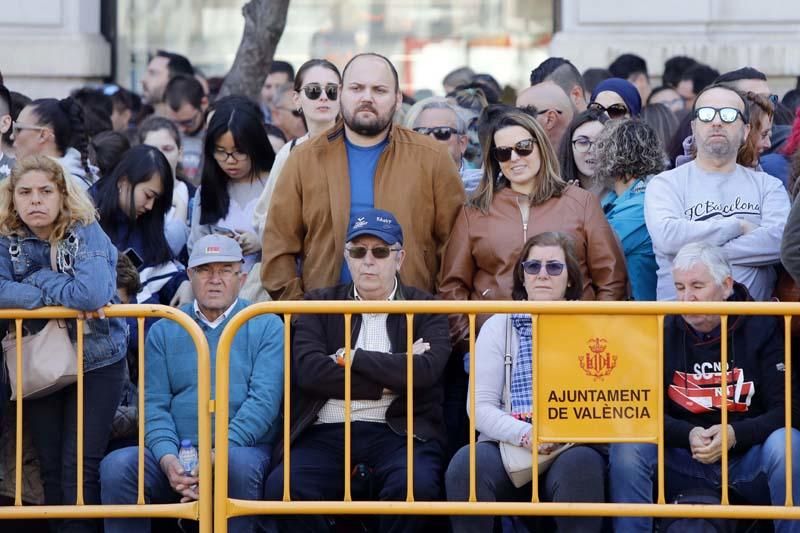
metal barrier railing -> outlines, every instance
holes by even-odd
[[[727,391],[727,319],[729,315],[771,315],[784,317],[785,331],[790,331],[791,316],[800,314],[800,304],[782,303],[724,302],[684,303],[670,302],[612,302],[402,301],[386,302],[304,301],[300,302],[267,302],[250,306],[232,318],[222,333],[216,353],[216,447],[214,493],[214,532],[226,533],[228,518],[255,514],[280,515],[319,514],[463,515],[527,515],[701,517],[768,519],[800,519],[800,507],[792,507],[792,454],[786,453],[786,501],[784,506],[729,505],[727,481],[728,448],[726,431],[722,431],[722,505],[666,505],[664,481],[663,380],[663,328],[665,315],[686,314],[714,314],[722,317],[721,368],[721,391]],[[475,418],[475,357],[470,358],[470,459],[469,500],[465,502],[414,501],[413,416],[407,416],[407,501],[353,501],[350,488],[351,416],[351,370],[350,356],[352,315],[362,313],[406,314],[407,320],[407,391],[413,391],[413,315],[422,313],[468,314],[470,330],[470,353],[475,354],[475,314],[531,313],[534,326],[534,338],[538,337],[539,318],[549,316],[651,316],[657,324],[657,378],[654,392],[657,398],[656,435],[636,435],[601,439],[570,435],[570,442],[649,442],[658,446],[657,503],[648,504],[539,502],[537,470],[532,471],[532,494],[530,502],[478,502],[476,495]],[[291,321],[294,314],[344,314],[345,348],[344,501],[292,501],[290,497],[291,355]],[[284,358],[283,501],[249,501],[228,498],[229,351],[237,331],[249,318],[266,313],[276,313],[284,317]],[[557,435],[542,437],[542,407],[537,397],[537,375],[540,369],[539,342],[534,342],[534,370],[532,378],[536,416],[533,423],[532,469],[537,469],[538,443],[566,441]],[[791,451],[791,338],[787,334],[785,342],[785,411],[786,449]],[[727,400],[721,402],[721,425],[727,426]],[[413,413],[413,394],[407,394],[406,413]]]
[[[137,503],[130,505],[85,505],[83,494],[83,384],[83,342],[84,320],[78,319],[78,311],[60,307],[50,307],[33,310],[0,309],[0,319],[14,320],[17,341],[16,356],[17,374],[16,391],[23,391],[22,378],[24,370],[22,347],[22,324],[25,319],[76,319],[78,336],[77,345],[77,497],[74,505],[24,506],[22,502],[23,401],[16,401],[16,448],[15,453],[16,473],[14,506],[0,507],[0,519],[69,518],[179,518],[199,520],[201,533],[211,533],[212,506],[211,417],[212,411],[209,347],[202,330],[189,316],[177,309],[161,305],[114,305],[104,308],[106,317],[136,317],[138,321],[138,411],[138,488]],[[198,418],[199,500],[181,504],[144,504],[144,443],[145,407],[144,322],[146,318],[165,318],[176,322],[188,332],[194,342],[198,358]]]

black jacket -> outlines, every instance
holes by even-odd
[[[728,423],[734,428],[736,443],[732,453],[742,453],[754,445],[763,443],[770,434],[784,425],[784,341],[782,324],[772,316],[730,316],[728,323]],[[687,324],[681,316],[673,315],[665,319],[665,434],[666,446],[688,448],[688,433],[696,426],[707,428],[720,422],[721,334],[719,328],[706,335],[697,332]],[[734,283],[734,293],[727,301],[743,301],[750,300],[747,290],[742,284]]]
[[[344,399],[344,368],[336,364],[330,356],[344,345],[344,317],[339,314],[301,314],[294,326],[292,353],[291,442],[295,440],[301,433],[315,422],[319,411],[329,398]],[[413,322],[414,339],[422,338],[430,344],[430,350],[415,357],[414,372],[414,436],[422,440],[437,439],[444,444],[443,397],[442,374],[451,352],[447,314],[415,314]],[[351,399],[356,400],[379,400],[385,387],[398,395],[386,411],[387,424],[399,435],[406,435],[406,342],[407,332],[405,315],[393,314],[387,318],[387,328],[392,348],[390,354],[359,349],[354,352],[351,379]],[[346,284],[307,293],[305,300],[354,300],[353,284]],[[434,300],[433,296],[420,290],[398,284],[395,300]],[[362,321],[360,315],[354,314],[352,318],[351,348],[355,347]]]

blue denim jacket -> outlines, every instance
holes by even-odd
[[[50,244],[30,234],[24,237],[0,236],[0,308],[14,308],[33,309],[45,306],[62,306],[84,311],[93,311],[111,303],[119,303],[116,288],[116,271],[117,251],[97,222],[87,225],[74,225],[58,245],[57,260],[58,272],[51,271]],[[128,329],[123,318],[87,320],[84,324],[84,371],[88,371],[118,362],[126,356]],[[24,322],[27,330],[33,332],[41,329],[43,322],[29,320]],[[70,319],[68,326],[71,338],[76,341],[76,322]]]

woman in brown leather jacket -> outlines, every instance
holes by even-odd
[[[459,214],[444,253],[439,289],[442,298],[450,300],[511,300],[514,262],[527,238],[546,231],[565,232],[573,237],[583,279],[583,300],[624,300],[627,296],[627,276],[625,262],[618,240],[606,220],[596,196],[578,187],[565,183],[560,177],[557,157],[544,131],[535,119],[520,110],[510,108],[496,117],[488,135],[481,140],[485,164],[482,180]],[[467,319],[463,314],[451,318],[451,337],[455,344],[468,338]],[[487,317],[480,317],[479,326]]]

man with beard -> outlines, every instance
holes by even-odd
[[[167,84],[171,78],[178,74],[194,75],[194,70],[190,61],[182,55],[162,50],[158,50],[149,62],[141,81],[143,102],[155,106],[157,114],[163,114],[163,107],[164,92]]]
[[[766,300],[771,297],[776,278],[774,265],[779,262],[781,240],[790,206],[789,198],[781,182],[768,174],[738,165],[736,161],[738,150],[749,132],[747,107],[739,93],[729,87],[714,84],[702,90],[695,100],[691,125],[697,151],[696,160],[656,176],[647,186],[645,197],[645,218],[658,265],[657,296],[659,300],[675,300],[675,290],[670,268],[676,253],[687,243],[701,241],[721,247],[732,267],[733,279],[746,286],[755,300]]]
[[[326,132],[296,148],[287,161],[276,187],[263,237],[262,283],[273,299],[300,299],[307,291],[352,281],[350,271],[343,262],[346,232],[351,214],[375,208],[393,212],[404,230],[406,257],[400,273],[404,283],[434,293],[442,251],[465,195],[458,171],[445,145],[431,138],[392,124],[393,116],[402,99],[396,70],[389,60],[375,53],[363,53],[352,58],[343,71],[341,105],[342,119]]]

